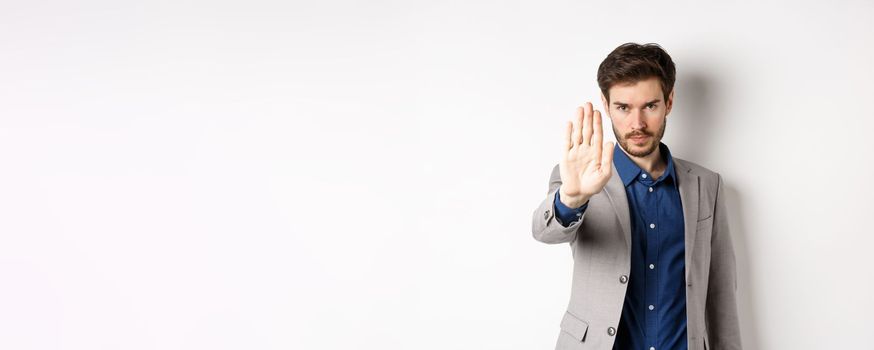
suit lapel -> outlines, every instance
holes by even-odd
[[[604,189],[617,215],[624,234],[627,250],[630,255],[631,249],[631,234],[629,205],[625,188],[616,168],[615,165],[612,165],[612,175]]]
[[[690,168],[681,160],[674,158],[683,212],[684,224],[686,280],[690,278],[689,274],[696,232],[699,202],[699,176],[691,172]],[[628,252],[631,253],[631,240],[630,211],[626,191],[615,165],[613,165],[612,175],[604,189],[616,213],[624,235]]]
[[[691,168],[687,167],[685,163],[674,158],[674,162],[677,172],[679,188],[684,217],[685,237],[685,260],[686,280],[690,280],[691,260],[695,239],[697,224],[699,201],[699,177],[695,174],[691,172]]]

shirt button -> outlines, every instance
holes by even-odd
[[[649,268],[652,269],[654,269],[655,265],[654,267],[654,264],[649,264]]]
[[[623,284],[627,283],[628,279],[629,278],[625,275],[621,275],[620,278],[620,282]]]
[[[649,310],[654,310],[654,305],[649,305]]]
[[[651,187],[649,187],[649,192],[653,192],[653,188]]]
[[[576,213],[577,218],[578,217],[581,217],[582,215],[582,213]]]
[[[548,219],[550,211],[551,210],[546,210],[544,213],[544,219]]]
[[[650,226],[650,228],[655,228],[655,224],[653,223],[651,223]]]
[[[614,327],[608,327],[607,331],[608,335],[613,336],[615,335],[616,331]]]
[[[642,174],[642,178],[647,178],[647,175],[646,174]]]

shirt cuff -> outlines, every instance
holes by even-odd
[[[554,201],[554,205],[556,217],[561,225],[567,227],[581,218],[586,209],[588,205],[588,200],[585,204],[578,208],[570,208],[563,204],[560,200],[560,191],[556,191],[556,193]]]

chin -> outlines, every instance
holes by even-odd
[[[654,152],[657,144],[655,140],[651,139],[649,141],[642,145],[635,144],[633,141],[629,140],[625,143],[629,146],[628,153],[636,157],[644,157]]]

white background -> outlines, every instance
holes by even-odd
[[[601,111],[596,67],[611,50],[623,42],[658,42],[672,55],[679,73],[665,140],[675,155],[722,173],[727,186],[732,233],[737,251],[743,340],[746,349],[871,349],[874,286],[872,222],[874,5],[865,1],[748,2],[580,2],[436,1],[426,2],[16,1],[3,0],[0,14],[0,349],[550,349],[569,298],[572,263],[569,246],[540,244],[530,236],[532,212],[545,197],[549,175],[558,159],[564,125],[579,104],[592,100]]]

